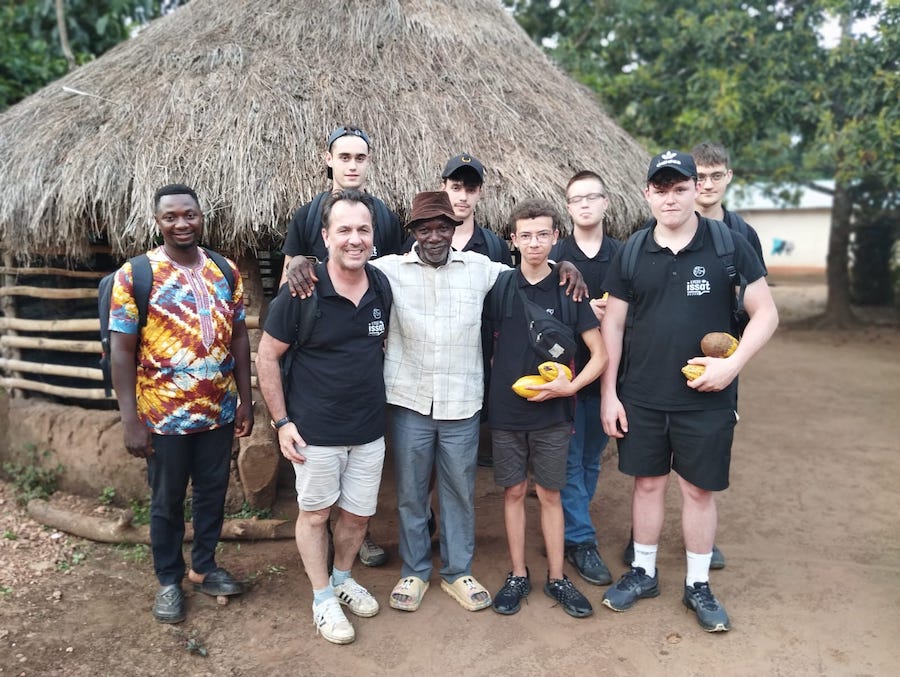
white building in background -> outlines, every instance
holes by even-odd
[[[760,186],[731,186],[725,201],[726,207],[739,213],[757,232],[761,242],[765,263],[770,271],[776,273],[825,273],[831,218],[832,195],[797,186],[800,198],[796,205],[784,206],[784,202],[764,195]],[[833,188],[833,181],[816,182],[829,190]]]

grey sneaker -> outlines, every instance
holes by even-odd
[[[353,642],[355,638],[355,633],[354,629],[344,614],[337,598],[331,597],[319,605],[313,604],[314,623],[319,633],[328,641],[337,644],[347,644]]]
[[[566,558],[584,580],[595,585],[609,585],[612,581],[611,574],[602,560],[594,543],[583,543],[567,547],[565,553]]]
[[[366,566],[373,567],[381,566],[387,562],[388,556],[384,549],[374,541],[368,533],[367,533],[359,551],[359,558],[361,563]]]
[[[157,621],[163,623],[175,624],[184,621],[186,616],[185,609],[185,598],[181,585],[179,583],[161,586],[156,595],[153,610],[153,614]]]
[[[340,603],[348,606],[351,612],[357,616],[364,617],[371,617],[376,615],[379,610],[379,605],[376,599],[362,586],[351,577],[341,584],[332,588],[333,593]]]
[[[602,604],[615,611],[624,611],[632,607],[638,599],[655,597],[659,595],[658,578],[658,570],[653,578],[647,575],[645,569],[638,567],[633,567],[624,574],[614,586],[607,590],[603,597]]]
[[[708,632],[722,632],[730,630],[730,622],[726,612],[711,591],[708,582],[694,584],[690,586],[685,585],[683,599],[684,605],[695,612],[700,626]]]

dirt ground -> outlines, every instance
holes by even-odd
[[[251,591],[224,607],[202,595],[189,593],[187,622],[175,627],[157,624],[149,614],[156,585],[146,548],[102,546],[48,530],[30,522],[14,504],[11,485],[0,486],[0,675],[355,675],[359,674],[462,675],[579,673],[598,675],[894,675],[900,662],[900,494],[897,487],[900,474],[900,330],[884,325],[841,333],[812,332],[785,326],[741,376],[741,418],[734,448],[731,487],[720,496],[719,545],[728,559],[727,568],[713,573],[712,586],[733,619],[731,633],[705,634],[680,603],[684,558],[680,539],[677,488],[670,482],[669,509],[659,554],[662,595],[619,615],[599,605],[605,588],[578,583],[595,606],[595,616],[577,621],[553,606],[538,585],[519,614],[504,618],[488,610],[468,614],[439,589],[437,574],[420,610],[412,615],[388,608],[387,595],[399,576],[391,470],[386,471],[380,512],[372,527],[376,539],[390,549],[391,561],[379,570],[356,566],[356,576],[382,602],[382,612],[370,619],[353,619],[358,641],[340,648],[316,636],[311,621],[311,593],[292,541],[222,544],[218,562],[251,581]],[[630,482],[616,470],[615,446],[609,447],[592,512],[599,530],[600,551],[616,577],[622,572],[621,552],[628,536]],[[480,469],[477,484],[477,540],[473,572],[492,592],[501,586],[508,568],[502,517],[502,497],[487,469]],[[773,289],[786,322],[822,307],[824,286],[783,281]],[[528,559],[536,583],[544,576],[536,500],[530,497]]]

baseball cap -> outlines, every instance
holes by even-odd
[[[693,157],[689,154],[674,150],[668,150],[655,156],[651,161],[648,169],[647,180],[649,181],[660,171],[664,169],[671,169],[689,178],[697,178],[697,170]]]
[[[479,180],[483,183],[484,179],[484,168],[481,162],[469,153],[463,153],[450,158],[447,162],[441,176],[442,179],[447,179],[458,170],[462,168],[466,168],[474,171],[477,175]]]

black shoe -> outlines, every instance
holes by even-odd
[[[696,613],[698,621],[702,628],[708,632],[721,632],[730,630],[730,623],[727,613],[712,593],[707,581],[702,583],[696,583],[692,586],[685,585],[683,599],[684,605]]]
[[[566,558],[572,565],[583,579],[594,585],[609,585],[612,581],[611,574],[599,555],[596,545],[592,543],[577,544],[566,548]]]
[[[158,622],[174,624],[184,621],[186,616],[185,611],[185,598],[180,583],[162,586],[157,593],[153,609],[153,614]]]
[[[480,467],[493,468],[494,464],[492,456],[484,455],[478,455],[477,460],[477,465]]]
[[[714,543],[712,551],[712,555],[710,563],[710,569],[717,570],[724,569],[726,564],[724,555]]]
[[[493,598],[493,609],[498,613],[505,615],[511,615],[516,613],[520,610],[521,600],[527,597],[531,590],[530,575],[526,567],[526,577],[515,576],[510,571],[503,586],[500,590]]]
[[[242,583],[234,579],[231,574],[221,567],[219,567],[206,574],[202,583],[194,583],[194,590],[212,596],[228,596],[240,594],[245,591]]]
[[[624,611],[632,607],[638,599],[654,597],[659,596],[658,577],[658,570],[653,578],[649,577],[642,567],[633,567],[624,574],[615,585],[605,592],[602,603],[609,608],[615,611]]]
[[[548,579],[544,587],[544,591],[546,595],[554,599],[564,610],[568,615],[578,618],[589,616],[593,614],[593,609],[589,601],[579,592],[568,578],[564,575],[562,579]]]

